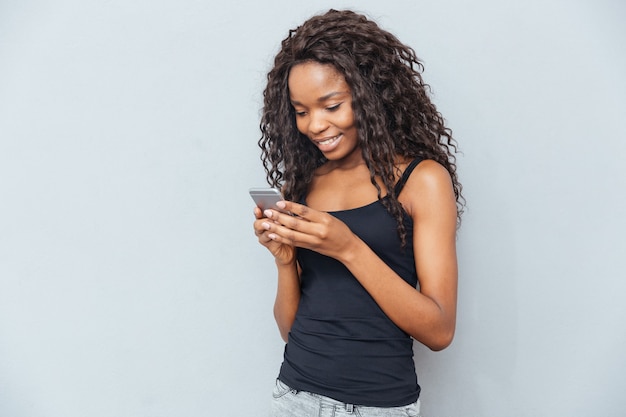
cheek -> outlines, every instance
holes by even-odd
[[[299,132],[306,135],[308,123],[307,123],[305,118],[296,117],[295,122],[296,120],[296,126]]]
[[[355,123],[354,116],[352,112],[346,112],[340,116],[341,117],[337,119],[337,123],[339,126],[340,124],[343,129],[350,129],[355,127]]]

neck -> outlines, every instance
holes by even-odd
[[[337,160],[329,160],[326,164],[329,170],[341,170],[348,171],[356,168],[362,165],[366,164],[361,152],[361,149],[357,147],[348,155],[341,159]]]

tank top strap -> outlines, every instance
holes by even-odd
[[[396,184],[394,188],[395,195],[398,196],[402,190],[407,181],[415,167],[424,159],[420,157],[416,157],[406,168],[403,173],[401,178]]]

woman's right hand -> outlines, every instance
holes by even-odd
[[[294,246],[277,242],[269,237],[270,232],[268,231],[269,225],[272,220],[264,217],[263,213],[259,207],[254,207],[254,214],[256,219],[254,223],[254,232],[258,239],[259,243],[266,247],[275,258],[276,263],[282,265],[286,265],[294,263],[296,259],[296,251]]]

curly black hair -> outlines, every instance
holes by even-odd
[[[270,185],[281,188],[286,200],[301,201],[306,195],[315,170],[326,162],[325,156],[297,128],[294,108],[291,104],[288,86],[288,79],[291,68],[306,61],[332,65],[342,74],[351,90],[354,116],[363,157],[369,169],[372,183],[378,190],[378,197],[398,222],[398,231],[403,242],[406,238],[402,207],[393,191],[399,172],[397,164],[399,155],[406,160],[417,157],[435,160],[446,168],[451,176],[457,203],[457,217],[459,221],[463,210],[462,187],[457,177],[456,160],[457,144],[429,96],[430,88],[423,80],[422,75],[424,68],[412,48],[403,44],[394,36],[363,15],[347,10],[341,11],[330,10],[324,14],[314,16],[295,29],[290,30],[274,60],[274,66],[268,74],[266,87],[263,93],[264,105],[260,127],[262,135],[258,143],[262,151],[261,159]],[[382,198],[382,189],[375,180],[376,176],[381,179],[389,198]]]

